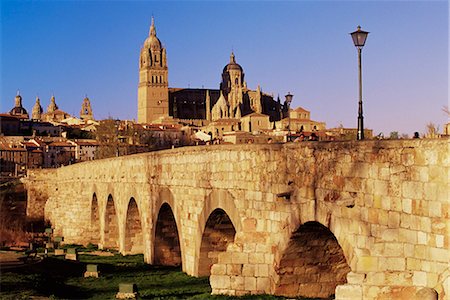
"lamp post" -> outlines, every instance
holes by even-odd
[[[362,72],[361,53],[369,32],[363,31],[359,25],[355,32],[350,33],[352,37],[354,45],[358,50],[358,56],[359,78],[359,94],[358,117],[358,123],[357,136],[357,140],[363,140],[364,138],[363,112],[362,101]]]
[[[287,105],[288,111],[288,133],[287,142],[290,142],[291,140],[290,122],[290,105],[292,101],[293,96],[289,91],[287,95],[285,95],[286,101],[285,101]]]

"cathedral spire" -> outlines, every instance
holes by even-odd
[[[152,15],[152,19],[150,29],[149,36],[156,36],[156,29],[154,23],[154,18]]]

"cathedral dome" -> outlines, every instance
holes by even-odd
[[[144,46],[145,48],[149,48],[153,50],[160,50],[162,47],[160,40],[155,36],[150,35],[146,40],[145,39]]]
[[[9,114],[14,116],[18,116],[22,118],[28,118],[28,114],[25,108],[23,108],[22,103],[22,98],[19,93],[19,90],[15,98],[15,106],[10,110]]]
[[[28,115],[28,114],[25,108],[21,107],[15,107],[11,109],[9,113],[11,115],[17,115],[15,116],[22,115]]]
[[[242,67],[238,64],[236,63],[234,54],[232,51],[230,58],[230,63],[225,66],[223,70],[223,72],[229,71],[232,70],[237,70],[242,72],[243,71]]]

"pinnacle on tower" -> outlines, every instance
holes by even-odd
[[[154,23],[154,18],[152,15],[152,19],[150,29],[149,36],[156,36],[156,29]]]
[[[234,52],[232,50],[230,57],[230,63],[236,63],[235,58]]]

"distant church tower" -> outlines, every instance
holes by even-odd
[[[138,101],[138,123],[149,123],[161,117],[169,117],[168,69],[167,64],[166,49],[162,47],[160,40],[156,37],[156,31],[154,23],[154,19],[152,16],[152,21],[150,29],[149,36],[145,41],[140,53],[139,70]]]
[[[40,101],[39,97],[36,97],[36,102],[32,109],[32,119],[35,120],[41,120],[41,116],[43,112],[42,106],[40,105]]]
[[[85,120],[93,120],[93,114],[89,98],[86,96],[83,101],[82,106],[80,112],[80,119]]]
[[[224,68],[222,74],[222,81],[220,85],[220,88],[228,102],[230,106],[230,117],[233,118],[240,117],[241,112],[241,108],[240,108],[243,103],[243,90],[246,85],[244,79],[244,73],[242,68],[236,61],[233,51],[230,56],[230,62]]]
[[[59,109],[57,105],[56,104],[55,97],[53,94],[50,100],[50,103],[47,108],[47,113],[52,113]]]

